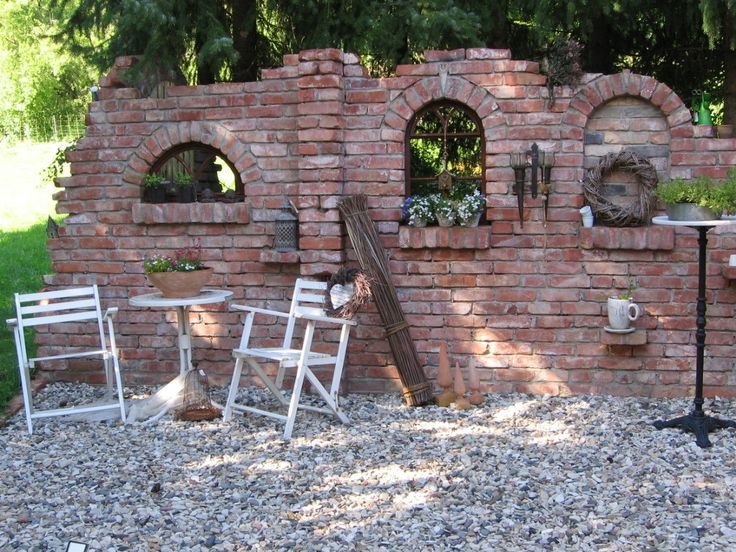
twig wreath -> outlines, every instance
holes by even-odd
[[[641,226],[649,223],[651,212],[655,202],[654,190],[657,186],[658,178],[656,170],[648,160],[629,150],[606,154],[595,167],[588,170],[583,182],[583,190],[585,198],[599,221],[610,226],[620,227],[631,226]],[[638,201],[634,201],[627,205],[617,205],[601,194],[604,177],[615,171],[624,171],[632,174],[637,178],[639,185],[639,192]]]
[[[348,319],[352,318],[361,306],[371,298],[371,288],[369,279],[363,272],[357,269],[349,269],[343,267],[333,274],[327,286],[326,293],[326,312],[329,316]]]

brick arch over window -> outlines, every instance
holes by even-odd
[[[162,126],[142,142],[135,151],[131,159],[125,180],[134,184],[140,184],[143,178],[150,170],[159,158],[174,147],[195,142],[210,146],[221,152],[233,166],[244,183],[260,180],[260,172],[255,167],[256,161],[250,150],[249,146],[240,142],[236,136],[224,127],[215,123],[202,123],[194,121]]]
[[[476,113],[482,123],[487,145],[491,139],[499,139],[492,130],[500,126],[505,126],[505,120],[495,99],[487,90],[462,78],[450,76],[443,78],[438,76],[425,78],[406,89],[390,103],[381,125],[383,140],[404,143],[406,130],[412,117],[425,106],[433,102],[441,100],[451,100],[466,105]]]
[[[617,97],[629,96],[641,98],[660,110],[665,118],[671,132],[677,127],[679,136],[692,136],[691,115],[686,105],[671,88],[651,77],[634,74],[627,70],[617,74],[601,76],[587,83],[572,99],[562,118],[563,130],[563,138],[570,140],[565,146],[565,151],[574,151],[582,153],[584,132],[589,117],[599,106]]]

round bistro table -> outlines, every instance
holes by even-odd
[[[192,368],[191,330],[188,313],[190,306],[219,303],[227,300],[234,294],[230,291],[219,289],[203,289],[198,296],[182,298],[164,298],[160,292],[136,296],[129,299],[130,305],[138,307],[154,307],[175,308],[177,313],[178,339],[178,344],[180,356],[180,374],[184,374]]]

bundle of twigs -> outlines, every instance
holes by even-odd
[[[345,221],[348,234],[362,269],[370,278],[372,294],[386,330],[387,337],[395,360],[403,387],[404,399],[409,406],[421,406],[433,402],[431,387],[420,364],[416,349],[409,333],[409,326],[405,319],[396,291],[391,280],[386,255],[373,222],[368,213],[365,195],[349,196],[339,202],[338,207]]]
[[[583,190],[587,203],[591,206],[597,221],[614,227],[637,226],[649,224],[652,210],[655,202],[654,193],[658,180],[656,169],[648,160],[629,150],[606,154],[597,165],[588,170],[583,182]],[[602,191],[605,178],[611,173],[617,171],[632,173],[637,179],[639,184],[639,195],[636,201],[624,206],[617,205],[604,196]]]

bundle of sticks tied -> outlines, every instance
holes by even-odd
[[[388,341],[396,363],[403,389],[403,396],[408,406],[422,406],[433,402],[432,390],[419,361],[418,355],[391,279],[385,252],[380,242],[378,234],[373,222],[368,213],[366,196],[362,194],[345,198],[339,202],[338,207],[344,219],[350,239],[362,269],[371,281],[372,295],[386,330]]]

